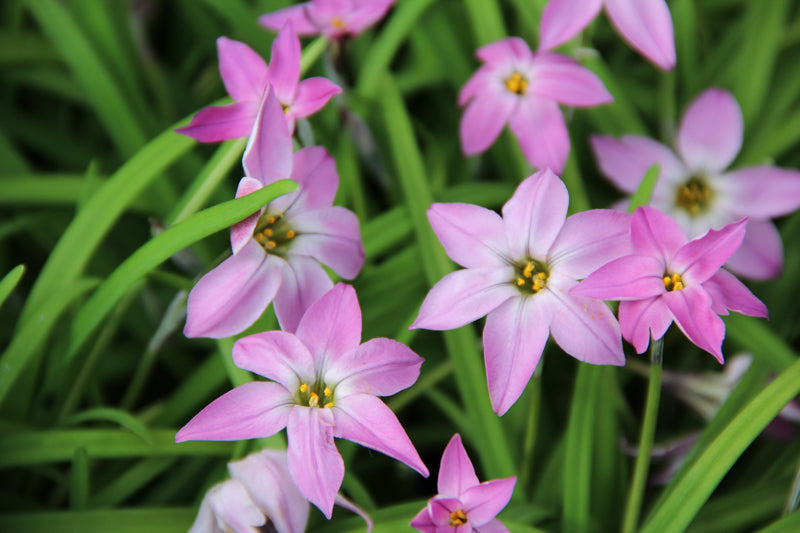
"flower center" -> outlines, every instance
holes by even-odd
[[[331,25],[336,28],[341,29],[345,29],[346,25],[342,18],[338,16],[335,16],[331,21]]]
[[[529,294],[535,294],[545,287],[550,275],[550,270],[543,262],[533,259],[531,259],[525,263],[518,263],[515,267],[516,276],[513,282],[522,293]]]
[[[663,277],[663,281],[666,289],[668,292],[679,290],[685,288],[681,275],[677,273],[674,273],[671,275],[668,274]]]
[[[686,210],[691,216],[695,216],[700,212],[706,210],[714,194],[713,190],[708,184],[705,176],[699,175],[692,175],[689,180],[678,188],[675,201],[676,205]]]
[[[301,384],[295,397],[296,403],[303,406],[314,407],[330,408],[334,406],[334,395],[333,390],[324,383],[316,382],[310,386],[307,382]]]
[[[263,213],[259,219],[252,237],[267,251],[273,253],[280,254],[282,246],[284,249],[292,239],[298,234],[287,225],[285,219],[280,215],[276,215]]]
[[[524,94],[527,88],[529,83],[527,79],[517,72],[514,72],[510,77],[505,80],[505,84],[507,88],[510,92],[515,93],[520,95]]]
[[[467,521],[467,517],[464,511],[460,509],[451,513],[449,519],[449,526],[459,526],[465,524]]]

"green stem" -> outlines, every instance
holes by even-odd
[[[640,439],[639,449],[625,512],[622,532],[627,533],[632,533],[636,530],[640,515],[642,503],[650,462],[653,445],[661,388],[662,367],[663,339],[651,340],[651,364],[644,418]]]

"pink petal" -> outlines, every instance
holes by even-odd
[[[345,279],[352,279],[357,275],[364,263],[365,255],[360,233],[358,219],[354,213],[342,207],[334,206],[295,215],[294,211],[287,213],[287,223],[298,232],[291,245],[290,251],[292,255],[303,255],[312,257],[333,270]]]
[[[725,325],[718,315],[711,310],[711,296],[700,286],[690,286],[681,290],[677,290],[666,293],[662,298],[673,315],[678,326],[690,340],[699,347],[715,356],[720,363],[724,363],[721,347],[725,332]]]
[[[520,295],[519,291],[512,284],[514,273],[511,267],[499,268],[498,267],[466,269],[450,273],[440,280],[430,291],[424,300],[417,318],[409,329],[421,328],[435,330],[444,330],[457,328],[474,321],[492,311],[509,299]]]
[[[367,533],[371,533],[374,527],[374,523],[368,513],[353,502],[344,497],[341,493],[337,493],[335,501],[335,505],[348,510],[358,515],[365,521],[367,528]]]
[[[410,526],[416,529],[422,533],[436,533],[436,526],[432,520],[428,507],[426,506],[412,519]]]
[[[489,392],[494,412],[502,416],[520,396],[528,382],[540,358],[549,334],[549,326],[552,314],[550,299],[545,291],[529,297],[519,297],[510,299],[488,315],[483,334],[484,354]]]
[[[348,21],[349,33],[352,35],[357,35],[383,18],[394,3],[394,0],[352,0],[352,11]]]
[[[261,101],[255,124],[243,156],[243,164],[246,176],[257,179],[265,185],[272,183],[278,180],[288,178],[292,172],[292,142],[281,106],[273,90],[268,90]]]
[[[728,203],[728,209],[740,217],[749,216],[755,218],[770,218],[788,214],[800,208],[800,171],[770,166],[756,166],[729,172],[720,177],[720,181],[724,180]]]
[[[285,195],[274,200],[270,204],[281,212],[287,211],[291,205],[292,211],[308,211],[332,206],[338,188],[339,180],[335,162],[324,147],[318,146],[310,146],[297,151],[294,155],[291,179],[298,183],[299,187],[296,195]]]
[[[744,124],[741,109],[733,95],[722,89],[713,88],[707,90],[694,100],[684,114],[678,132],[677,139],[679,151],[687,165],[693,171],[719,173],[730,165],[741,148]]]
[[[191,137],[200,142],[209,143],[250,136],[258,109],[256,102],[248,101],[221,106],[211,106],[201,109],[192,119],[189,125],[175,130],[177,132]]]
[[[328,379],[338,383],[336,391],[344,394],[357,393],[364,393],[380,396],[392,395],[413,385],[419,376],[423,359],[404,344],[388,338],[375,338],[364,343],[355,351],[345,355],[335,367],[329,369]]]
[[[619,321],[623,338],[632,344],[638,353],[644,353],[649,344],[650,338],[660,339],[666,332],[673,320],[672,314],[661,297],[654,297],[645,299],[619,302]]]
[[[672,257],[688,240],[684,232],[674,219],[658,210],[647,206],[641,206],[636,209],[631,220],[631,241],[634,254],[650,255],[663,259],[667,264]]]
[[[283,260],[272,255],[268,256],[260,245],[254,240],[250,240],[238,254],[233,255],[203,277],[190,292],[187,304],[187,321],[183,333],[188,337],[201,337],[224,338],[239,333],[251,325],[264,312],[280,286],[283,267]]]
[[[267,82],[267,65],[261,56],[244,43],[232,40],[225,37],[218,37],[217,42],[219,61],[219,68],[222,79],[228,93],[236,102],[259,102],[262,96]]]
[[[584,278],[603,265],[624,255],[631,253],[630,236],[630,214],[598,209],[574,214],[566,219],[565,223],[548,253],[548,260],[551,268],[557,268],[559,272],[575,279]]]
[[[293,28],[292,21],[288,20],[278,33],[272,44],[270,62],[267,74],[267,81],[275,91],[278,99],[283,105],[289,105],[293,102],[298,85],[300,73],[300,65],[301,51],[299,39]]]
[[[613,98],[597,75],[576,61],[566,56],[550,52],[538,52],[535,57],[534,67],[530,91],[532,97],[539,97],[556,101],[562,104],[578,107],[594,106],[612,102]]]
[[[434,232],[442,244],[448,256],[459,265],[469,268],[499,266],[507,263],[507,252],[502,218],[493,211],[476,205],[459,203],[433,203],[426,213]]]
[[[490,521],[507,505],[511,498],[516,482],[516,477],[492,480],[470,488],[460,497],[469,521],[473,527],[478,527]]]
[[[437,488],[440,496],[457,498],[468,489],[479,484],[474,468],[466,452],[459,434],[455,434],[449,442],[442,455]]]
[[[297,93],[293,101],[288,110],[289,115],[296,118],[303,118],[312,115],[325,106],[332,97],[342,92],[341,88],[326,78],[318,77],[313,77],[301,81],[297,89]]]
[[[727,225],[719,230],[709,230],[707,234],[691,241],[680,248],[673,257],[667,268],[680,274],[686,281],[685,285],[702,283],[716,273],[728,259],[739,247],[744,237],[747,220],[743,219],[737,222]]]
[[[251,335],[240,339],[234,344],[232,352],[233,360],[237,367],[247,370],[279,383],[285,387],[290,393],[296,391],[302,383],[313,383],[315,379],[315,371],[313,358],[305,345],[292,334],[281,331],[269,331]]]
[[[252,532],[265,524],[267,519],[264,514],[253,501],[246,489],[240,482],[234,479],[230,479],[212,487],[207,493],[201,505],[201,513],[206,515],[207,526],[203,527],[196,522],[190,530],[190,533],[203,533],[220,531],[220,521],[226,527],[233,531]],[[210,511],[209,515],[205,514],[205,510]]]
[[[294,406],[288,418],[287,432],[288,442],[287,450],[289,471],[299,491],[325,514],[326,518],[330,519],[336,495],[344,477],[344,462],[334,443],[334,417],[330,409]]]
[[[476,55],[481,61],[493,63],[524,63],[529,62],[533,59],[533,55],[527,43],[522,39],[518,37],[508,37],[485,45],[476,51]]]
[[[740,248],[728,259],[725,266],[733,272],[741,276],[758,280],[768,280],[779,276],[783,269],[783,246],[780,234],[774,224],[770,221],[754,220],[750,219],[747,224],[746,232]]]
[[[307,18],[306,7],[310,2],[300,4],[281,9],[271,13],[264,14],[258,18],[259,24],[275,31],[280,30],[290,20],[296,33],[301,36],[319,35],[319,29]]]
[[[548,257],[548,252],[563,226],[566,216],[568,204],[568,193],[562,181],[549,170],[542,170],[527,178],[519,185],[514,194],[502,208],[504,228],[511,256],[515,260],[537,259],[541,261]]]
[[[537,169],[549,169],[558,174],[562,173],[569,153],[570,141],[561,111],[557,103],[552,100],[525,98],[515,111],[510,120],[510,126],[530,164]]]
[[[510,93],[504,94],[499,89],[491,93],[486,93],[478,95],[470,101],[462,116],[460,124],[460,135],[462,150],[468,156],[479,153],[487,149],[496,140],[503,128],[517,108],[518,97]]]
[[[568,41],[587,26],[599,13],[602,7],[603,0],[550,0],[543,11],[540,26],[540,35],[539,50],[548,50]]]
[[[498,519],[493,519],[485,524],[473,529],[478,533],[510,533],[507,527],[503,525]]]
[[[632,194],[637,190],[646,173],[653,164],[660,164],[659,182],[666,180],[670,181],[685,180],[689,173],[682,163],[669,148],[658,142],[646,137],[635,135],[626,135],[617,139],[611,136],[599,135],[592,135],[591,140],[591,145],[602,173],[614,183],[621,191]]]
[[[712,298],[712,309],[719,314],[727,314],[727,310],[723,313],[718,311],[718,307],[731,310],[744,315],[768,318],[768,311],[766,305],[762,302],[740,281],[734,275],[721,268],[717,273],[702,285]]]
[[[344,438],[385,454],[404,463],[426,477],[430,474],[410,440],[394,414],[381,400],[371,394],[353,394],[337,400],[332,410],[335,416],[335,437]]]
[[[429,501],[428,507],[433,523],[440,526],[439,533],[445,532],[450,533],[462,533],[458,528],[449,525],[450,515],[453,511],[463,510],[461,501],[457,498],[446,498],[441,496],[437,496]],[[468,523],[461,526],[468,526],[466,532],[470,532],[471,525]]]
[[[645,255],[628,255],[615,260],[599,268],[570,290],[570,294],[586,297],[608,300],[636,300],[653,297],[663,293],[665,289],[663,278],[665,272],[664,263],[656,257]]]
[[[498,80],[493,68],[481,67],[467,81],[460,91],[458,98],[458,105],[463,107],[472,99],[476,97],[482,93],[486,93],[495,90]]]
[[[309,348],[318,369],[327,368],[336,364],[341,357],[358,348],[360,344],[362,323],[361,312],[355,291],[352,286],[339,282],[327,293],[309,307],[298,325],[296,336]]]
[[[675,66],[676,57],[672,22],[669,10],[664,0],[605,0],[605,6],[609,17],[618,31],[627,42],[656,65],[665,70],[670,70]]]
[[[231,245],[233,253],[237,254],[252,238],[261,212],[256,212],[238,223],[234,224],[231,228]],[[235,197],[239,198],[262,188],[261,182],[252,178],[244,177],[239,183]]]
[[[292,406],[291,394],[280,384],[271,382],[248,382],[220,396],[191,419],[176,435],[176,442],[191,440],[222,440],[226,441],[268,437],[278,432],[286,426]]]
[[[282,283],[274,299],[273,306],[280,326],[283,331],[294,332],[307,308],[334,287],[333,283],[326,272],[315,259],[304,256],[290,254],[287,258],[284,268]]]

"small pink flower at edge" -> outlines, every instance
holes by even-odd
[[[294,334],[274,330],[249,336],[236,341],[233,350],[233,360],[237,366],[265,377],[272,381],[255,381],[233,389],[207,406],[178,432],[175,441],[198,440],[235,440],[268,437],[287,427],[289,471],[300,492],[330,518],[336,495],[344,475],[344,463],[334,444],[334,437],[347,439],[395,458],[427,477],[428,471],[396,417],[377,396],[392,395],[412,385],[418,377],[422,359],[403,344],[386,338],[376,338],[361,344],[361,313],[355,291],[351,286],[340,283],[307,309]]]
[[[206,107],[195,115],[189,125],[175,130],[202,142],[215,142],[248,136],[253,128],[265,88],[269,83],[275,91],[283,109],[290,132],[294,130],[295,119],[309,116],[321,109],[332,97],[341,92],[341,88],[325,78],[314,77],[299,81],[301,48],[297,35],[290,22],[281,27],[272,45],[271,61],[269,67],[261,57],[246,44],[223,37],[217,40],[220,72],[227,91],[234,100],[234,104]]]
[[[462,149],[467,156],[485,151],[494,141],[508,123],[530,164],[537,169],[549,168],[558,173],[562,172],[568,156],[570,145],[567,129],[559,104],[580,107],[594,106],[610,102],[614,99],[596,75],[569,57],[548,51],[532,52],[524,40],[516,37],[510,37],[489,44],[477,50],[476,55],[484,63],[466,83],[459,94],[459,105],[466,107],[459,126]]]
[[[767,317],[767,308],[737,278],[721,267],[740,245],[744,236],[746,219],[726,226],[719,231],[711,230],[704,236],[690,241],[675,221],[667,215],[649,206],[638,207],[631,220],[631,239],[633,253],[610,262],[591,274],[571,290],[572,294],[611,300],[620,300],[619,319],[623,337],[633,345],[639,354],[645,352],[651,338],[660,339],[673,321],[694,344],[715,356],[719,362],[723,362],[721,347],[725,332],[725,326],[719,315],[727,315],[729,310],[752,316]]]
[[[463,446],[460,435],[456,434],[451,439],[442,456],[438,479],[438,494],[429,500],[428,504],[412,521],[410,525],[423,533],[462,533],[472,531],[492,533],[501,533],[509,531],[495,516],[506,506],[512,495],[516,481],[516,477],[494,480],[481,483],[476,476],[474,468]]]
[[[603,301],[571,295],[568,290],[578,281],[606,262],[630,252],[629,215],[608,210],[592,210],[567,217],[568,194],[563,182],[548,169],[525,179],[502,209],[502,218],[493,211],[471,204],[433,204],[428,211],[429,221],[450,258],[466,268],[449,274],[437,283],[427,295],[411,328],[442,330],[457,328],[487,315],[483,336],[484,354],[489,392],[494,411],[502,416],[519,397],[537,365],[549,335],[567,353],[579,360],[595,364],[625,364],[619,326],[609,307]]]
[[[288,21],[292,21],[299,35],[309,36],[322,34],[330,39],[341,39],[348,36],[352,37],[357,35],[383,18],[396,0],[312,0],[307,2],[281,9],[261,16],[258,20],[261,25],[274,30],[281,28]]]

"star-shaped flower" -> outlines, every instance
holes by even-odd
[[[260,24],[276,31],[288,21],[292,22],[299,35],[309,36],[321,34],[331,39],[341,39],[347,36],[356,36],[383,18],[396,0],[312,0],[307,2],[285,8],[263,15],[259,19]]]

